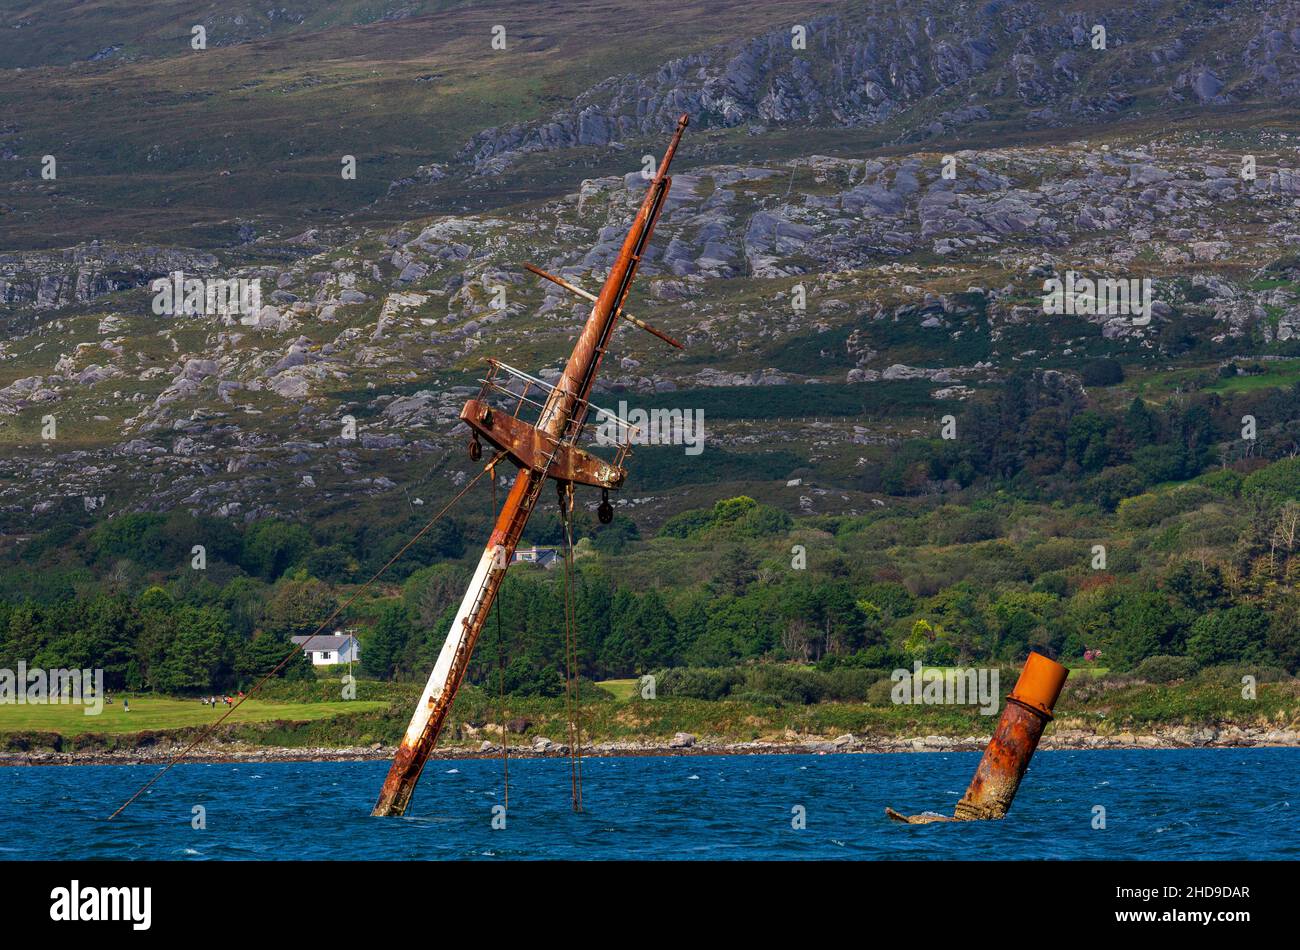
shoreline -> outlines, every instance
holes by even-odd
[[[598,742],[583,746],[584,757],[614,757],[688,755],[873,754],[928,752],[982,752],[990,736],[947,737],[943,736],[894,737],[852,736],[848,734],[836,738],[800,737],[731,743],[682,735],[671,740]],[[1300,732],[1292,729],[1243,728],[1233,725],[1224,727],[1166,727],[1139,734],[1126,731],[1107,736],[1080,729],[1063,729],[1043,737],[1038,749],[1045,751],[1213,748],[1300,748]],[[223,742],[190,752],[185,761],[214,764],[237,763],[348,761],[391,760],[396,747],[376,744],[368,747],[282,747]],[[88,750],[70,753],[42,750],[0,752],[0,766],[99,765],[163,765],[185,747],[180,742],[126,750]],[[568,747],[537,738],[532,745],[510,745],[506,751],[510,758],[567,758]],[[500,759],[500,747],[460,747],[437,748],[430,760]]]

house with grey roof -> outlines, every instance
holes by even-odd
[[[293,643],[303,648],[308,657],[315,666],[326,666],[359,661],[359,642],[354,634],[337,631],[334,635],[296,636],[291,638]]]
[[[559,551],[553,547],[533,546],[516,550],[512,559],[513,563],[520,563],[535,564],[548,569],[553,567],[562,559]]]

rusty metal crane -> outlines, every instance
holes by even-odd
[[[488,466],[505,458],[519,469],[384,782],[372,815],[380,816],[404,814],[424,766],[436,742],[521,536],[548,478],[558,483],[563,506],[574,484],[602,488],[601,521],[612,515],[607,492],[621,487],[627,471],[621,466],[628,447],[624,438],[613,461],[606,461],[577,446],[592,407],[588,399],[600,364],[620,315],[674,345],[678,342],[621,311],[672,184],[667,172],[689,119],[683,114],[622,246],[561,375],[554,386],[493,359],[478,398],[467,401],[459,417],[472,429],[471,457],[481,457],[481,438],[499,450]],[[529,269],[588,300],[592,295],[529,265]],[[604,410],[597,410],[624,435],[630,430],[626,423]],[[531,409],[538,413],[532,423],[521,417]]]

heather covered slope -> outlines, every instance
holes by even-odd
[[[720,42],[740,28],[767,29],[808,5],[723,3],[682,10],[669,3],[624,3],[602,9],[562,3],[408,4],[377,14],[370,5],[319,2],[265,11],[200,3],[40,4],[0,16],[0,216],[4,249],[68,246],[95,239],[209,246],[240,244],[249,232],[288,235],[309,227],[340,225],[421,166],[447,161],[483,127],[540,116],[629,64],[650,70],[664,58]],[[45,153],[61,160],[58,182],[41,181],[38,164]],[[570,176],[522,185],[524,194],[570,187]],[[356,180],[341,180],[340,157],[351,154],[359,160]],[[191,26],[207,24],[207,50],[191,50]],[[494,207],[514,199],[516,192],[497,189],[483,201]],[[402,221],[412,215],[399,204],[385,210],[386,221]],[[505,26],[505,51],[491,47],[495,25]],[[442,208],[463,204],[456,187],[439,201]]]
[[[1063,140],[1062,130],[1129,123],[1149,136],[1173,126],[1285,123],[1295,101],[1300,22],[1294,0],[1256,4],[1145,2],[812,3],[763,2],[692,5],[620,1],[596,7],[558,3],[507,4],[412,3],[386,10],[369,5],[315,2],[268,10],[198,4],[32,4],[7,11],[0,26],[0,190],[7,248],[67,246],[95,238],[209,246],[240,243],[248,231],[285,235],[346,220],[399,222],[418,210],[501,208],[530,197],[565,193],[576,179],[638,168],[641,148],[686,109],[697,122],[681,160],[743,162],[824,152],[847,158],[924,140],[959,145]],[[41,181],[37,165],[45,153],[61,159],[58,184]],[[345,184],[337,172],[342,154],[358,157],[359,177]],[[207,30],[207,50],[190,49],[192,26]],[[494,26],[505,27],[505,50],[491,46]],[[1106,50],[1093,49],[1097,26],[1105,27]]]
[[[1136,395],[1162,412],[1196,389],[1268,399],[1268,386],[1294,383],[1300,310],[1296,262],[1299,180],[1287,169],[1284,132],[1261,130],[1253,143],[1258,177],[1242,180],[1239,157],[1213,133],[1144,143],[1119,140],[956,152],[957,178],[942,178],[943,154],[924,151],[863,162],[817,156],[763,165],[708,165],[679,176],[631,305],[688,345],[684,354],[626,326],[601,377],[600,404],[703,412],[708,448],[696,457],[680,447],[648,447],[635,454],[626,494],[653,524],[690,502],[691,493],[783,495],[792,511],[863,512],[899,485],[881,474],[903,442],[937,436],[940,418],[995,401],[1015,373],[1045,373],[1040,385],[1069,416],[1086,406],[1121,412]],[[290,258],[240,265],[227,253],[89,246],[69,254],[25,252],[2,264],[12,332],[0,345],[0,433],[8,476],[0,489],[10,530],[36,530],[52,510],[115,511],[173,507],[242,519],[296,514],[304,505],[343,508],[364,496],[436,499],[468,469],[455,419],[488,354],[543,375],[556,373],[586,310],[517,267],[528,259],[596,288],[643,185],[633,174],[583,181],[568,195],[491,214],[434,216],[334,247],[304,234]],[[154,315],[145,281],[175,268],[191,275],[237,275],[262,282],[264,307],[247,319]],[[1121,315],[1043,313],[1043,279],[1068,272],[1153,281],[1149,324]],[[1265,458],[1287,451],[1289,418],[1274,411],[1257,414]],[[1240,457],[1240,418],[1217,408],[1213,443]],[[43,419],[58,419],[57,439],[42,440]],[[909,483],[913,493],[946,480],[929,476]],[[785,493],[785,482],[801,477],[806,490]]]
[[[610,529],[594,525],[595,495],[580,496],[592,600],[585,673],[625,677],[650,668],[792,658],[883,667],[917,655],[936,663],[1099,648],[1128,667],[1167,654],[1293,670],[1300,409],[1300,180],[1294,111],[1300,4],[880,4],[664,8],[616,3],[594,13],[563,5],[410,7],[389,15],[336,4],[211,23],[208,51],[188,51],[184,4],[157,22],[138,12],[97,22],[107,7],[69,6],[62,29],[48,5],[9,23],[0,93],[0,545],[9,648],[61,650],[84,614],[118,617],[134,650],[145,591],[156,584],[215,654],[213,677],[256,668],[255,634],[288,635],[270,605],[314,592],[291,610],[298,625],[380,567],[472,473],[457,415],[489,355],[554,379],[586,309],[519,268],[527,260],[597,289],[646,185],[640,172],[680,110],[693,116],[667,205],[629,306],[688,345],[679,353],[625,324],[602,368],[598,404],[703,415],[704,447],[638,446]],[[484,485],[350,619],[397,644],[384,675],[425,669],[459,565],[484,535],[491,500]],[[171,273],[260,282],[261,306],[242,316],[155,314],[150,281]],[[1143,314],[1050,311],[1044,284],[1070,276],[1150,283]],[[555,626],[519,618],[520,690],[553,685]],[[544,511],[527,539],[554,544],[557,521]],[[432,565],[435,594],[398,588]],[[520,582],[518,603],[547,601],[553,590]],[[58,152],[59,178],[40,179],[39,156]],[[491,28],[505,10],[507,49],[491,49]],[[342,154],[357,155],[357,180],[339,176]],[[191,567],[193,544],[207,549],[206,575]],[[791,566],[794,546],[808,553],[807,574]]]

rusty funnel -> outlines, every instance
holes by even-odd
[[[941,821],[957,821],[999,819],[1005,816],[1009,809],[1046,725],[1053,718],[1052,712],[1069,672],[1066,667],[1040,654],[1031,652],[1003,711],[994,734],[965,793],[956,806],[954,817],[928,813],[907,817],[890,808],[886,808],[887,815],[896,820],[917,824]]]

